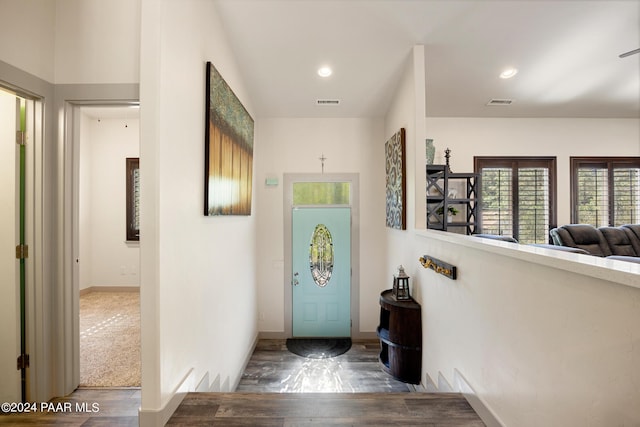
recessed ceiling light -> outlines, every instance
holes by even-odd
[[[319,76],[323,77],[327,77],[331,75],[332,74],[332,70],[330,67],[324,66],[320,68],[319,68],[317,72]]]
[[[501,73],[499,77],[503,79],[508,79],[514,77],[518,72],[518,70],[514,68],[510,68],[506,69]]]

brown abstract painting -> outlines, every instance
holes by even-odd
[[[206,111],[205,154],[204,215],[251,215],[253,156],[254,122],[242,104],[211,62],[207,62],[206,77]]]
[[[393,135],[385,144],[386,178],[386,226],[391,228],[404,230],[406,227],[406,182],[405,149],[405,129],[401,128],[398,132]]]

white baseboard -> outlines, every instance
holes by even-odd
[[[267,340],[272,339],[287,339],[286,333],[282,332],[259,332],[258,335],[258,339],[263,339]]]
[[[164,426],[169,420],[178,407],[182,402],[187,393],[193,390],[192,383],[193,385],[193,369],[191,369],[176,388],[168,402],[162,407],[158,409],[151,409],[147,410],[140,408],[139,413],[139,427],[153,427]]]
[[[79,295],[84,295],[93,292],[140,292],[140,286],[90,286],[79,291]]]
[[[256,334],[250,349],[245,356],[245,360],[243,362],[242,368],[234,383],[232,388],[224,391],[235,391],[237,388],[242,378],[242,373],[244,373],[254,352],[259,340],[259,334]]]
[[[363,341],[378,340],[377,332],[357,332],[352,335],[352,341],[356,342],[359,341]],[[291,338],[284,333],[286,332],[263,332],[258,332],[258,339],[284,339]]]
[[[477,395],[473,388],[462,374],[456,369],[454,369],[453,385],[451,385],[441,372],[438,372],[438,384],[436,385],[432,378],[427,373],[425,388],[427,392],[436,393],[460,393],[479,416],[487,427],[504,427],[504,425],[498,418],[489,408],[481,397]]]
[[[481,398],[477,395],[475,391],[466,380],[462,374],[456,369],[454,369],[454,384],[455,390],[463,395],[468,402],[485,424],[488,427],[504,427],[504,424],[500,422],[497,416],[492,412]]]

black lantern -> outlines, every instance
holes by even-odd
[[[398,274],[394,275],[392,296],[397,300],[411,300],[409,288],[409,276],[407,276],[402,265],[398,267]]]

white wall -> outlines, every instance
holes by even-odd
[[[55,13],[56,3],[49,0],[0,0],[0,59],[20,69],[49,82],[54,82],[55,35]]]
[[[380,146],[385,137],[382,131],[382,122],[378,119],[309,119],[265,118],[258,121],[259,142],[254,153],[256,164],[256,208],[259,213],[257,217],[257,260],[259,331],[264,332],[284,332],[284,287],[291,285],[284,282],[283,177],[283,173],[321,173],[320,157],[323,153],[326,158],[324,173],[358,173],[360,186],[360,332],[374,332],[378,322],[379,311],[378,296],[380,291],[388,287],[390,281],[383,277],[380,263],[370,261],[383,258],[385,214],[384,185],[384,145]],[[277,177],[280,184],[276,187],[267,187],[264,180],[269,177]]]
[[[51,57],[51,63],[55,65],[55,84],[103,83],[133,83],[139,81],[140,17],[140,0],[110,0],[106,2],[99,0],[55,0],[55,57]]]
[[[139,286],[139,244],[135,242],[126,242],[126,176],[125,158],[130,157],[139,157],[139,119],[94,118],[83,115],[81,127],[80,152],[80,258],[80,289],[103,286]]]
[[[590,276],[589,264],[582,265],[577,261],[568,262],[570,270],[561,268],[562,263],[556,260],[538,263],[541,256],[534,253],[513,254],[517,249],[485,248],[495,242],[484,243],[483,239],[428,230],[424,235],[414,236],[413,247],[414,258],[427,254],[457,266],[458,280],[453,281],[413,263],[413,290],[423,308],[423,382],[428,377],[436,383],[440,373],[452,383],[455,369],[461,372],[479,396],[505,426],[585,426],[640,425],[637,403],[640,399],[640,331],[635,327],[640,321],[640,268],[636,264],[619,262],[617,267],[631,272],[618,280],[611,271],[602,268],[598,278]],[[572,259],[590,257],[571,254]]]
[[[139,81],[140,0],[111,0],[107,2],[99,0],[0,0],[0,59],[48,82],[69,84],[90,83],[134,83]]]
[[[166,421],[163,417],[170,414],[176,390],[193,390],[201,378],[215,384],[217,378],[223,389],[230,389],[238,381],[257,335],[256,301],[255,210],[251,216],[203,217],[205,72],[206,61],[211,60],[251,114],[252,108],[213,2],[202,0],[175,1],[169,0],[142,0],[140,148],[141,171],[141,269],[142,353],[142,393],[141,424]]]
[[[634,264],[599,260],[595,269],[579,260],[585,256],[563,255],[542,249],[517,255],[519,251],[505,243],[483,242],[477,238],[433,231],[416,229],[406,232],[387,230],[387,266],[391,254],[401,254],[411,280],[413,296],[422,304],[423,348],[422,383],[437,382],[440,376],[453,383],[455,370],[459,371],[498,420],[508,426],[581,426],[636,425],[640,423],[640,414],[635,407],[640,395],[638,363],[640,359],[640,332],[628,326],[638,324],[640,301],[640,268]],[[454,119],[426,118],[426,137],[434,139],[440,157],[446,147],[452,148],[452,168],[456,171],[473,170],[472,155],[506,154],[521,155],[558,153],[559,175],[568,183],[567,171],[562,173],[559,165],[570,155],[638,155],[638,120],[522,119]],[[410,63],[385,121],[387,132],[406,123],[410,126],[418,109],[413,105],[420,93],[412,93],[412,78],[423,78]],[[417,260],[421,255],[429,255],[455,265],[458,270],[458,280],[453,281],[422,267]],[[416,137],[412,150],[408,149],[408,164],[416,165],[413,175],[408,175],[418,188],[424,181],[424,141]],[[580,144],[596,144],[588,152],[576,150]],[[611,267],[625,271],[620,277]],[[419,205],[408,206],[418,212]]]
[[[409,52],[404,74],[385,118],[385,132],[388,137],[403,127],[406,131],[406,145],[407,199],[407,230],[396,230],[387,228],[385,232],[387,243],[385,247],[385,257],[386,269],[384,277],[392,280],[393,275],[397,273],[397,268],[401,263],[406,267],[415,262],[411,257],[411,248],[407,241],[411,231],[425,226],[421,213],[425,209],[419,201],[422,200],[420,181],[414,178],[421,174],[420,157],[415,153],[420,151],[420,146],[424,147],[424,107],[425,103],[424,78],[424,46],[415,46],[413,51]],[[384,141],[379,141],[380,147],[384,149]]]
[[[558,225],[570,223],[570,173],[569,156],[640,156],[640,119],[632,119],[524,118],[437,118],[429,117],[426,121],[426,136],[434,140],[436,148],[436,163],[444,163],[444,151],[447,147],[451,149],[451,167],[454,172],[473,172],[473,156],[557,156]]]
[[[71,296],[71,236],[67,213],[71,211],[71,191],[65,191],[64,185],[69,184],[65,172],[70,171],[72,149],[65,150],[63,122],[65,100],[77,100],[114,99],[119,101],[137,99],[138,61],[136,57],[139,19],[129,13],[141,3],[137,0],[118,2],[118,8],[111,2],[76,0],[51,1],[47,0],[0,0],[0,80],[14,87],[40,98],[44,109],[44,143],[35,147],[36,166],[35,171],[36,191],[33,199],[35,232],[30,234],[35,241],[33,248],[34,258],[33,291],[28,302],[33,318],[30,324],[29,343],[31,350],[30,387],[32,400],[42,401],[71,392],[77,384],[73,379],[73,354],[64,350],[74,342],[73,332],[74,306]],[[66,85],[52,85],[58,80]],[[93,35],[99,35],[99,41],[92,39]],[[59,58],[68,62],[58,64]],[[109,84],[124,81],[128,84]],[[90,82],[96,85],[77,85]],[[115,35],[105,34],[112,30]]]

